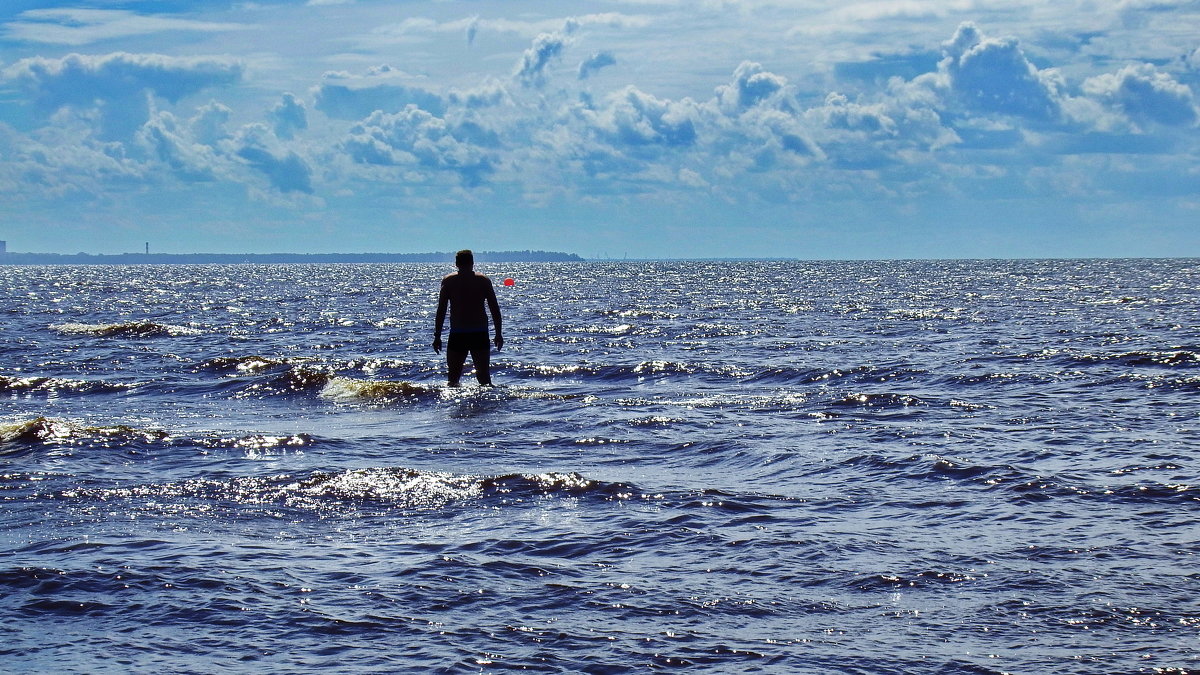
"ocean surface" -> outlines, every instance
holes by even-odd
[[[0,266],[0,672],[191,673],[583,672],[1100,674],[1197,672],[1200,655],[1200,259],[1164,260],[481,264],[497,284],[508,344],[493,356],[496,388],[444,386],[444,360],[430,349],[438,280],[452,269],[439,265]]]

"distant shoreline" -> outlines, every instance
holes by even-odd
[[[0,254],[0,265],[28,266],[45,265],[142,265],[165,264],[290,264],[453,263],[455,254],[451,252],[409,253],[352,253],[308,254],[286,253],[258,254],[142,254],[134,253],[112,254],[65,254],[8,252]],[[886,259],[878,260],[849,258],[843,259],[809,259],[790,257],[694,257],[672,258],[585,258],[573,253],[542,251],[475,251],[475,260],[481,263],[544,262],[584,262],[602,264],[710,262],[885,262],[982,261],[1126,260],[1132,259],[1165,260],[1175,259],[1200,260],[1195,256],[1113,258],[1109,257],[1082,257],[974,258]]]
[[[455,252],[407,253],[353,253],[307,254],[285,253],[257,254],[227,254],[205,253],[183,254],[154,253],[92,254],[65,254],[8,252],[0,254],[0,265],[104,265],[169,264],[251,264],[342,263],[453,263]],[[572,253],[526,250],[522,251],[479,251],[475,253],[476,260],[481,263],[498,262],[583,262],[584,258]]]

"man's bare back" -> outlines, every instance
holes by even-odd
[[[493,285],[488,277],[473,271],[473,256],[469,250],[463,250],[456,257],[457,273],[445,276],[441,282],[435,326],[434,350],[440,353],[442,346],[441,334],[448,307],[450,318],[450,335],[446,350],[449,383],[457,386],[468,352],[474,364],[478,381],[482,384],[490,384],[490,347],[488,343],[488,318],[485,310],[490,311],[495,330],[495,346],[500,350],[504,343],[502,332],[502,318]]]
[[[486,275],[471,271],[467,272],[460,272],[443,277],[439,299],[439,309],[445,302],[449,302],[450,332],[487,331],[489,323],[485,311],[485,303],[489,306],[494,316],[500,314],[493,286]]]

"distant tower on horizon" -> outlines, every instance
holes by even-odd
[[[0,254],[4,254],[7,252],[6,249],[6,241],[2,240],[0,240]]]
[[[146,255],[149,255],[150,251],[150,246],[149,242],[145,242],[145,251]]]

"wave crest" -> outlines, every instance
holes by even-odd
[[[360,380],[343,377],[330,377],[321,389],[320,396],[327,399],[338,400],[369,400],[409,398],[416,398],[439,395],[441,391],[438,387],[422,385],[406,381],[372,380]]]
[[[108,502],[114,499],[148,500],[150,506],[168,501],[189,500],[224,503],[228,508],[264,506],[279,506],[330,516],[355,512],[400,509],[439,509],[453,504],[481,500],[496,500],[501,505],[521,504],[540,497],[571,496],[594,496],[604,499],[625,499],[636,490],[624,484],[590,480],[577,473],[512,474],[497,476],[482,476],[402,468],[369,468],[330,472],[317,472],[301,478],[290,475],[233,478],[228,480],[196,479],[166,484],[149,484],[126,488],[88,488],[67,490],[54,496],[69,499],[95,499]]]
[[[245,373],[255,373],[267,370],[271,368],[284,365],[290,362],[285,359],[279,359],[252,355],[252,356],[218,357],[205,361],[197,367],[202,370],[222,372],[226,371],[235,371]]]
[[[95,438],[102,438],[106,440],[119,439],[147,442],[161,441],[169,438],[169,433],[159,430],[139,429],[123,425],[103,426],[89,426],[70,421],[44,417],[38,417],[30,420],[0,424],[0,455],[12,455],[21,454],[34,445],[50,443],[55,444],[68,444],[80,442]]]
[[[128,390],[135,385],[127,384],[57,378],[41,376],[23,377],[0,375],[0,391],[22,392],[42,392],[58,394],[67,393],[85,394],[90,393],[102,393]]]
[[[101,324],[69,323],[50,325],[51,329],[67,335],[88,335],[100,337],[175,337],[202,334],[200,330],[191,327],[159,323],[150,321],[134,321],[126,322]]]

